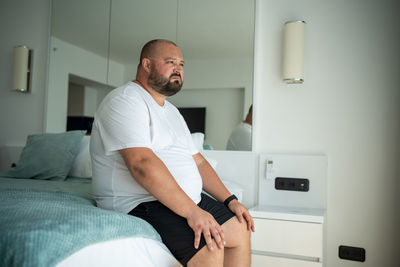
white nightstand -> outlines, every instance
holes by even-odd
[[[256,233],[252,233],[252,267],[259,267],[272,266],[275,267],[322,267],[323,243],[323,227],[325,210],[321,209],[296,208],[272,206],[257,206],[249,210],[255,222]]]

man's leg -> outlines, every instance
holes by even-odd
[[[246,266],[250,266],[251,261],[250,254],[250,232],[247,228],[247,224],[245,221],[240,223],[236,216],[230,219],[221,226],[224,233],[224,237],[226,242],[224,254],[224,266],[234,267],[237,266],[243,267]]]
[[[247,224],[244,222],[239,224],[237,217],[233,217],[221,226],[223,230],[226,243],[224,250],[218,249],[216,244],[213,240],[214,251],[209,251],[206,245],[188,262],[188,267],[197,266],[226,266],[233,267],[238,266],[242,267],[249,266],[251,261],[250,256],[250,232],[247,228]]]
[[[215,241],[213,239],[213,244],[214,250],[210,251],[206,245],[202,248],[188,261],[187,266],[190,267],[195,267],[199,266],[210,267],[210,266],[215,267],[221,267],[223,266],[224,256],[224,249],[219,249]]]

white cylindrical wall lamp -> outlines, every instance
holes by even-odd
[[[282,73],[284,82],[291,84],[296,84],[304,82],[304,51],[305,29],[305,21],[290,21],[285,23],[284,37],[283,46],[283,69]]]
[[[19,92],[30,92],[31,83],[32,67],[31,69],[32,63],[32,50],[25,46],[22,45],[14,47],[13,67],[12,80],[12,89]]]

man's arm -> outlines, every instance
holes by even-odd
[[[225,202],[223,201],[231,195],[231,194],[222,182],[215,171],[204,157],[200,153],[196,153],[193,157],[199,170],[203,183],[203,189],[210,194],[220,202]],[[245,219],[247,223],[248,229],[254,231],[254,222],[246,207],[236,200],[232,200],[228,205],[229,209],[234,213],[241,223]]]
[[[224,240],[222,230],[220,226],[211,215],[200,208],[193,202],[177,183],[165,165],[154,153],[150,148],[139,147],[123,149],[119,151],[125,162],[128,169],[137,182],[142,186],[152,195],[162,203],[178,215],[187,219],[189,225],[195,233],[195,240],[194,247],[198,248],[200,241],[201,234],[204,235],[208,248],[212,250],[212,243],[211,236],[213,236],[218,246],[223,249]]]

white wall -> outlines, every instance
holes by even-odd
[[[46,69],[48,54],[49,19],[50,9],[50,0],[40,0],[36,1],[22,0],[1,0],[0,5],[0,91],[0,147],[5,144],[14,144],[18,145],[25,144],[26,138],[28,134],[39,133],[43,131],[44,103],[46,87]],[[26,94],[11,91],[12,64],[13,56],[13,47],[21,44],[26,45],[34,50],[33,63],[33,68],[32,89],[30,93]]]
[[[84,110],[83,114],[84,116],[93,117],[98,107],[97,102],[98,89],[96,88],[86,86],[84,92]]]
[[[347,266],[391,267],[400,266],[398,255],[400,245],[394,241],[400,229],[395,223],[399,188],[397,181],[399,177],[400,95],[400,61],[398,49],[400,45],[398,19],[399,4],[395,1],[349,0],[332,1],[324,0],[258,0],[257,5],[255,72],[254,129],[255,148],[257,152],[324,153],[328,154],[328,174],[326,262],[328,267]],[[289,20],[306,20],[305,81],[304,85],[285,85],[280,78],[282,37],[284,23]],[[366,248],[366,263],[338,259],[338,248],[340,244]]]

